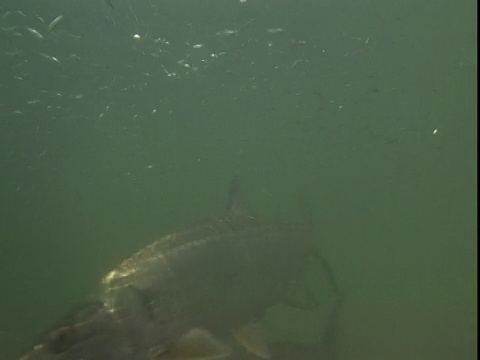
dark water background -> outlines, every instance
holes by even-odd
[[[68,308],[95,291],[97,279],[121,259],[159,235],[223,211],[226,187],[233,174],[239,174],[249,206],[257,213],[273,218],[299,218],[298,197],[308,198],[313,208],[318,241],[346,294],[337,336],[339,359],[476,359],[477,218],[477,62],[476,1],[354,0],[172,0],[17,0],[2,0],[0,10],[0,359],[12,359],[30,346],[35,336]],[[309,342],[315,335],[316,323],[274,310],[272,337]],[[47,25],[60,14],[64,17],[50,32]]]

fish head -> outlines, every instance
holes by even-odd
[[[95,302],[93,303],[83,304],[79,307],[73,310],[54,325],[40,337],[30,352],[21,357],[19,360],[78,360],[82,359],[97,360],[111,358],[122,360],[129,358],[130,351],[129,346],[122,335],[114,316],[107,311],[101,302]]]

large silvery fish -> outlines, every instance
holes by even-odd
[[[286,223],[263,222],[247,213],[241,206],[237,181],[233,181],[230,189],[227,214],[223,217],[168,235],[149,245],[121,263],[102,279],[98,301],[84,305],[75,310],[42,336],[30,352],[20,360],[201,360],[227,358],[231,355],[230,336],[258,358],[270,358],[271,354],[256,321],[268,307],[283,301],[304,305],[313,303],[303,285],[302,276],[306,259],[317,254],[312,242],[309,226]],[[333,286],[333,279],[328,267],[324,265]]]

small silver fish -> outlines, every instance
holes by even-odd
[[[30,32],[32,34],[39,39],[43,39],[45,37],[42,34],[35,29],[28,27],[25,29]]]
[[[53,30],[64,17],[63,15],[60,15],[51,21],[47,28],[47,31],[50,32]]]

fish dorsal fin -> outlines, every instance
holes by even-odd
[[[238,177],[236,175],[232,180],[229,187],[228,194],[227,207],[226,207],[228,215],[233,217],[238,216],[246,215],[247,213],[243,205],[243,201],[240,189]]]
[[[263,330],[260,324],[256,321],[249,321],[249,322],[238,327],[233,330],[234,336],[241,345],[245,347],[248,351],[259,357],[263,359],[270,359],[272,356],[270,350],[263,334]]]
[[[190,330],[183,335],[172,345],[168,351],[168,359],[183,360],[211,360],[224,358],[230,356],[232,352],[231,348],[215,338],[211,333],[204,329],[196,328]]]

